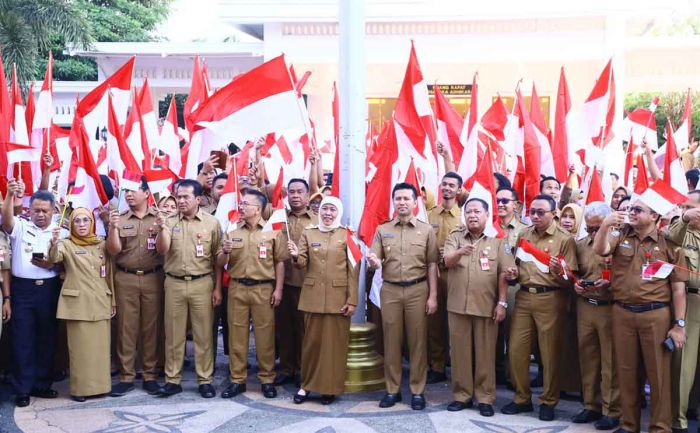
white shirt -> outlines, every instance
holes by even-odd
[[[55,277],[59,274],[52,269],[45,269],[31,264],[32,254],[43,252],[48,258],[48,252],[52,235],[53,228],[58,226],[53,220],[48,227],[43,230],[38,227],[30,220],[15,216],[13,231],[9,235],[11,243],[12,253],[12,275],[20,278],[35,279],[46,279]],[[61,237],[67,236],[67,232],[62,228]]]

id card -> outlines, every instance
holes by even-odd
[[[646,270],[649,265],[647,264],[643,264],[641,268],[641,279],[645,281],[650,281],[652,280],[652,276],[651,275],[645,276]]]
[[[106,278],[106,264],[105,266],[104,264],[100,266],[100,277],[102,278]]]
[[[196,244],[196,257],[204,257],[204,247],[201,243],[197,243],[199,244]]]
[[[156,248],[156,239],[151,237],[150,237],[148,238],[147,239],[147,250],[155,250]]]
[[[489,259],[486,257],[482,257],[478,260],[480,261],[480,266],[482,271],[489,271],[490,269]]]
[[[265,244],[260,244],[259,247],[259,258],[262,259],[266,259],[267,257],[267,248]]]

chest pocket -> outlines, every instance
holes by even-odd
[[[700,265],[699,261],[700,255],[700,251],[695,247],[691,245],[685,245],[684,250],[686,260],[686,264],[693,269],[697,269]]]
[[[136,237],[138,234],[138,230],[137,232],[136,228],[130,227],[132,228],[120,228],[119,233],[120,237],[129,238]]]
[[[395,248],[397,244],[397,240],[395,236],[393,235],[389,236],[383,235],[381,237],[381,241],[382,245],[385,249],[385,251],[387,247],[391,248]]]

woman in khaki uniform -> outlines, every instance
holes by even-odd
[[[70,368],[70,390],[71,396],[75,401],[84,402],[87,396],[95,396],[109,393],[111,389],[110,368],[110,318],[116,313],[115,300],[108,277],[109,262],[105,247],[105,241],[95,236],[95,224],[93,213],[84,208],[77,208],[70,215],[70,237],[59,241],[60,228],[54,228],[49,257],[53,263],[63,263],[66,276],[61,291],[57,309],[57,318],[65,320],[67,332]]]
[[[301,387],[293,399],[296,404],[302,404],[308,397],[310,392],[321,393],[321,403],[326,405],[331,403],[336,395],[343,393],[345,386],[347,351],[349,339],[350,320],[358,300],[358,276],[348,257],[347,246],[347,229],[339,226],[343,208],[339,199],[328,195],[321,202],[319,214],[319,224],[305,229],[302,233],[298,246],[291,241],[288,248],[296,266],[306,270],[298,308],[304,312],[305,331],[302,346],[301,373],[302,380]]]

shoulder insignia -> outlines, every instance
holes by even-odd
[[[305,229],[313,229],[318,228],[318,225],[314,224],[310,224],[306,226]]]

